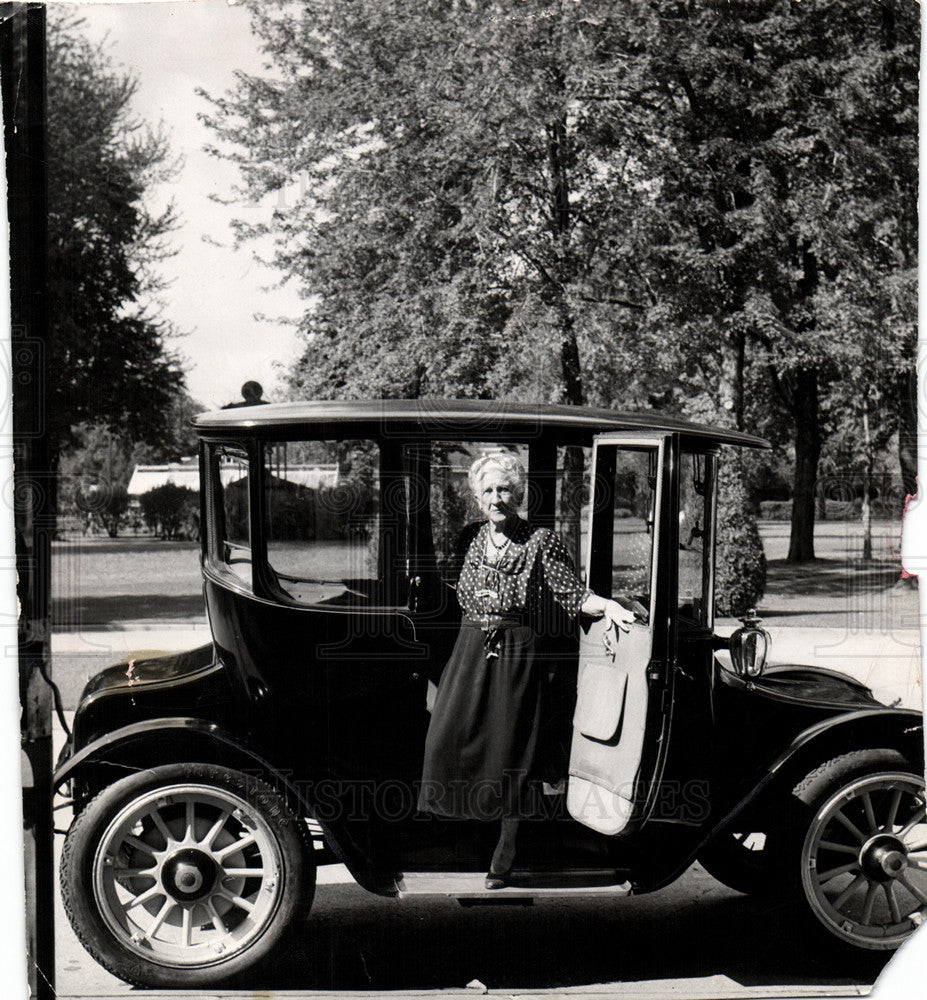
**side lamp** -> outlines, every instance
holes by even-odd
[[[756,609],[749,609],[741,619],[742,625],[730,636],[729,645],[733,669],[737,676],[750,679],[761,676],[765,668],[767,657],[771,644],[771,639],[768,632],[760,626],[762,620],[757,616]]]

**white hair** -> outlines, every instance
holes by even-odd
[[[521,504],[525,494],[527,483],[527,474],[523,464],[516,454],[506,451],[501,451],[482,455],[473,462],[468,473],[468,481],[474,496],[479,497],[483,477],[490,469],[495,468],[503,472],[507,478],[512,488],[513,498],[517,504]]]

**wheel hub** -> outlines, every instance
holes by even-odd
[[[214,889],[218,874],[218,868],[214,861],[204,852],[196,849],[185,849],[177,852],[166,861],[162,869],[162,883],[166,891],[179,902],[194,902],[209,895]]]
[[[908,853],[903,843],[895,836],[884,834],[873,838],[864,845],[860,853],[860,863],[862,870],[869,879],[879,882],[886,882],[896,878],[903,873],[907,866]]]

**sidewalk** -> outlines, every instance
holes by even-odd
[[[897,703],[905,707],[923,709],[920,675],[920,643],[918,631],[913,628],[879,629],[776,625],[768,627],[772,642],[769,664],[792,663],[814,665],[846,673],[872,687],[875,696],[887,704]],[[188,623],[167,624],[157,623],[128,623],[112,628],[55,633],[52,638],[53,671],[67,707],[74,708],[82,686],[95,672],[132,654],[149,653],[153,651],[175,652],[194,648],[211,640],[208,624]],[[731,635],[738,622],[719,622],[716,631],[721,635]]]

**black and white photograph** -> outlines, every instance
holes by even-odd
[[[927,950],[927,831],[918,573],[927,570],[917,479],[927,454],[918,436],[918,242],[920,3],[904,0],[133,0],[0,4],[8,289],[2,346],[3,677],[5,965],[19,997],[604,997],[628,1000],[916,995]]]

